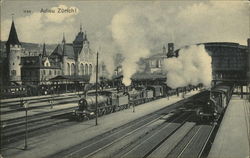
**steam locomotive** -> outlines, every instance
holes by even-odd
[[[194,88],[189,86],[189,88],[185,87],[176,89],[170,89],[163,85],[150,85],[152,86],[142,87],[135,87],[129,90],[129,89],[126,90],[122,92],[118,92],[113,90],[107,91],[102,91],[98,92],[97,97],[98,103],[97,112],[98,116],[104,115],[107,114],[121,110],[129,108],[131,106],[135,106],[139,104],[145,103],[162,97],[168,96],[175,95],[186,90],[190,90]],[[74,110],[73,112],[73,116],[79,120],[89,119],[95,116],[96,110],[96,94],[97,93],[93,92],[92,93],[88,93],[85,97],[83,97],[79,100],[79,104],[78,109]]]
[[[212,120],[216,121],[225,111],[227,106],[228,105],[232,95],[234,87],[232,84],[228,84],[222,83],[217,85],[216,85],[212,88],[211,88],[209,96],[206,100],[206,103],[201,106],[197,108],[197,115],[201,120],[206,119]]]

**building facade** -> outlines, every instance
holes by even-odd
[[[38,85],[48,81],[52,78],[59,76],[70,76],[70,77],[74,76],[78,78],[82,76],[89,76],[93,73],[95,65],[93,61],[95,54],[89,47],[89,43],[86,32],[83,32],[81,26],[79,32],[72,43],[67,43],[64,34],[62,42],[55,47],[52,52],[47,52],[45,43],[43,44],[43,48],[41,53],[31,53],[24,49],[20,41],[19,41],[14,22],[13,20],[12,22],[8,40],[6,43],[7,62],[6,66],[6,72],[3,72],[3,74],[7,74],[7,82],[14,82],[26,84],[26,83]]]
[[[12,22],[9,37],[6,43],[7,61],[7,79],[10,81],[16,81],[20,82],[21,78],[21,61],[22,47],[20,42],[19,41],[15,27],[14,22],[13,20]]]
[[[212,72],[213,80],[216,80],[241,81],[245,84],[247,80],[250,80],[250,39],[248,39],[248,46],[241,45],[237,43],[225,42],[200,43],[204,44],[205,48],[209,53],[209,54],[212,58]],[[164,45],[163,49],[163,53],[156,54],[146,59],[147,67],[146,73],[164,74],[163,69],[163,61],[171,57],[178,57],[179,53],[178,53],[180,49],[176,50],[174,50],[174,46],[171,42],[168,45],[168,52],[166,52],[166,49]]]
[[[160,53],[153,55],[146,59],[145,58],[146,62],[146,72],[158,74],[162,74],[164,73],[163,70],[163,64],[164,60],[166,60],[168,58],[176,57],[178,56],[178,52],[176,51],[174,51],[174,44],[172,43],[168,43],[168,51],[166,51],[166,47],[164,46],[163,45],[162,52],[163,53]]]

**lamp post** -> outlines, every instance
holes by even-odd
[[[98,125],[98,120],[97,122],[98,114],[98,101],[97,97],[98,87],[97,88],[98,80],[98,53],[97,51],[96,65],[96,107],[95,112],[96,110],[96,125]]]
[[[20,102],[22,108],[23,107],[25,110],[25,144],[24,149],[26,150],[28,147],[27,141],[28,137],[28,111],[29,103],[27,101],[21,100],[21,104]]]

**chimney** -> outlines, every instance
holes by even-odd
[[[169,57],[173,57],[174,55],[174,43],[168,43],[168,51],[167,56]]]

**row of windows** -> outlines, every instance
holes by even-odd
[[[87,75],[92,74],[93,69],[91,63],[90,65],[86,64],[85,63],[85,67],[84,64],[81,64],[79,69],[80,75]],[[68,75],[72,75],[76,73],[76,67],[74,63],[71,64],[71,66],[68,62],[67,64],[67,73]]]
[[[49,71],[48,75],[52,75],[52,74],[56,75],[60,75],[61,74],[60,70],[56,70],[52,71],[54,70],[49,70]],[[43,75],[47,75],[46,70],[44,70],[42,71]]]
[[[50,75],[56,75],[54,76],[58,75],[61,75],[61,71],[59,70],[53,70],[45,71],[47,70],[42,70],[41,73],[41,75],[45,75],[44,76],[48,75],[52,76]],[[23,76],[28,77],[28,76],[33,77],[35,76],[36,78],[39,74],[39,72],[37,71],[24,71],[23,74]],[[15,74],[16,73],[15,70],[11,70],[14,71],[11,73]]]
[[[154,67],[158,68],[162,67],[162,63],[160,59],[156,60],[151,60],[150,63],[150,67]]]
[[[12,92],[23,91],[27,90],[24,88],[12,88],[8,89],[1,89],[1,92],[4,92],[2,93],[7,92]]]

